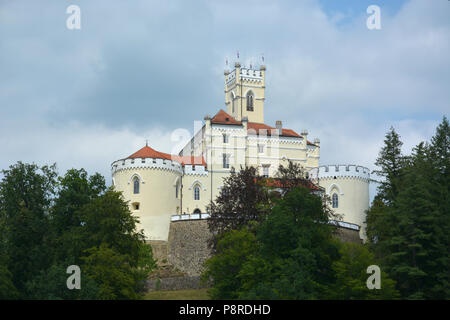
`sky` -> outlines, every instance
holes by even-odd
[[[171,153],[179,142],[171,140],[174,130],[181,128],[193,131],[195,121],[202,121],[205,115],[213,115],[224,106],[224,72],[226,59],[232,66],[238,59],[242,64],[258,66],[264,54],[266,73],[265,123],[273,126],[276,120],[283,120],[283,126],[297,131],[308,130],[308,139],[321,138],[321,164],[359,164],[372,169],[386,133],[392,125],[401,136],[406,154],[421,141],[429,140],[444,115],[448,116],[450,108],[450,0],[368,1],[364,0],[244,1],[185,1],[52,0],[44,1],[0,0],[0,169],[6,169],[17,161],[45,164],[57,163],[60,174],[71,168],[86,168],[90,173],[99,172],[111,183],[110,163],[133,153],[147,143],[156,150]],[[66,25],[68,6],[78,4],[81,14],[81,29],[69,30]],[[370,15],[366,10],[371,4],[380,6],[381,30],[368,30],[366,21]]]

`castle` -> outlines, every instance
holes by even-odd
[[[231,170],[246,166],[254,166],[264,177],[273,177],[279,165],[287,165],[289,160],[302,165],[309,174],[309,179],[321,186],[331,198],[333,209],[343,216],[343,221],[338,222],[341,228],[345,228],[359,232],[361,239],[365,238],[364,228],[365,212],[369,207],[369,186],[370,174],[367,168],[355,165],[319,165],[320,153],[320,139],[308,140],[308,131],[302,130],[300,134],[293,130],[283,127],[282,121],[276,121],[274,126],[264,123],[265,85],[266,67],[262,65],[259,69],[243,67],[238,61],[232,71],[225,70],[225,102],[226,112],[221,109],[212,117],[206,116],[201,128],[178,154],[174,155],[156,151],[147,145],[126,158],[115,161],[111,166],[114,187],[128,200],[132,213],[139,217],[140,225],[149,241],[168,241],[171,223],[186,220],[203,220],[209,218],[205,207],[220,194],[224,178],[229,176]]]

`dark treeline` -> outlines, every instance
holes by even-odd
[[[3,178],[0,184],[0,299],[137,299],[141,297],[144,286],[144,281],[155,264],[152,258],[151,248],[145,244],[142,232],[136,231],[136,218],[132,217],[127,204],[120,193],[106,187],[104,178],[98,174],[89,176],[85,170],[70,169],[63,177],[59,177],[54,166],[40,166],[18,162],[7,170],[3,170]],[[69,265],[78,265],[81,269],[81,290],[74,289],[69,290],[66,283],[69,276],[66,272]]]

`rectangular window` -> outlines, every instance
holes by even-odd
[[[223,143],[228,143],[229,141],[229,135],[227,134],[223,134]]]
[[[269,166],[263,166],[263,177],[264,177],[268,178],[269,176]]]
[[[258,144],[258,153],[263,153],[264,151],[264,145],[262,144]]]
[[[229,168],[229,155],[225,154],[223,154],[223,168]]]

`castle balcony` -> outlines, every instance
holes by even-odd
[[[202,220],[207,219],[211,216],[207,213],[201,213],[199,214],[190,214],[172,215],[171,217],[171,221],[178,221],[197,220]]]

